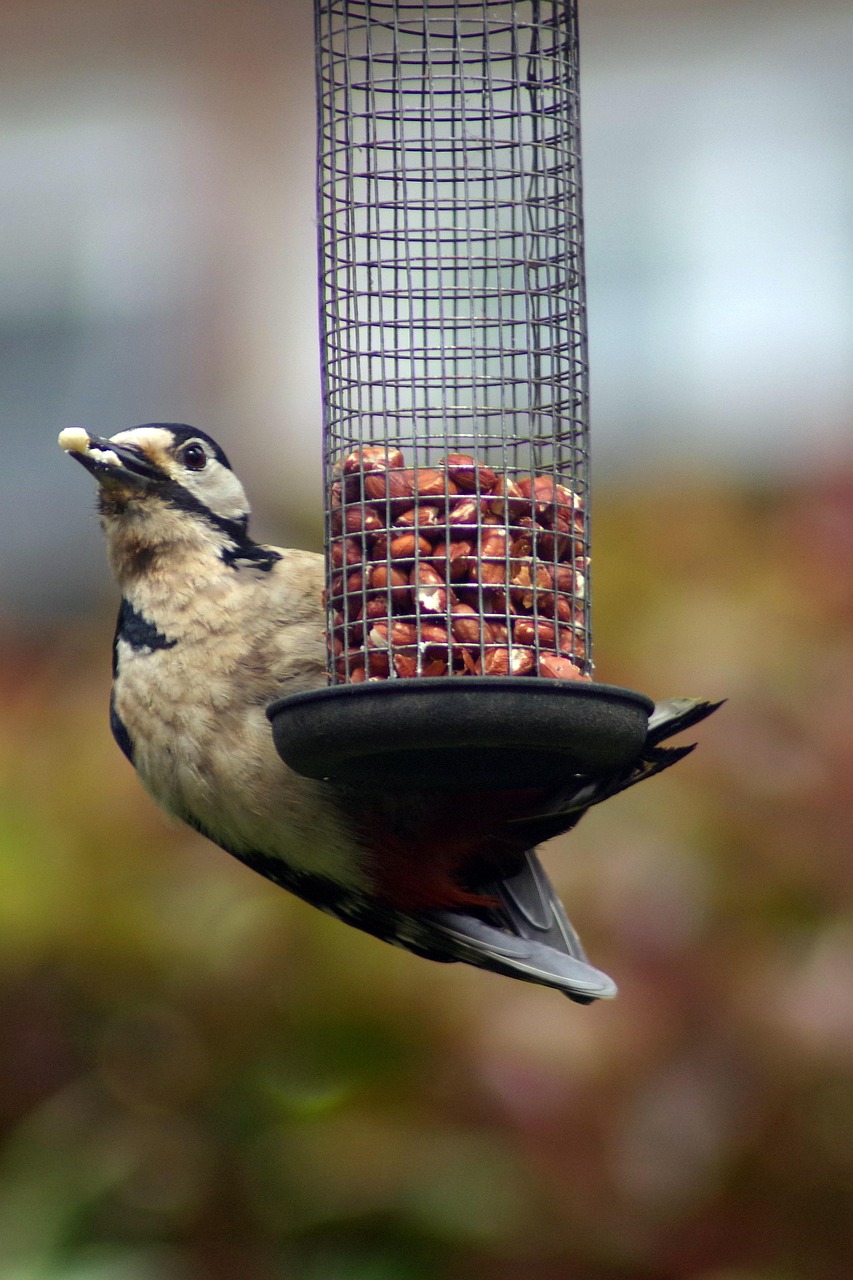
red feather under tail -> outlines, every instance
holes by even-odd
[[[477,892],[471,885],[487,883],[514,873],[525,847],[509,834],[508,821],[535,810],[542,793],[538,789],[496,792],[436,793],[426,796],[414,793],[393,805],[373,798],[365,799],[356,820],[369,861],[369,872],[377,899],[401,911],[498,907],[494,896]]]

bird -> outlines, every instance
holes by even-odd
[[[460,796],[409,788],[407,792],[366,791],[296,773],[279,757],[265,710],[277,699],[327,685],[323,557],[310,551],[266,546],[250,537],[247,496],[223,449],[204,431],[184,424],[148,423],[103,438],[75,426],[60,432],[59,445],[94,478],[110,568],[121,593],[113,644],[109,722],[115,740],[158,805],[249,867],[312,905],[365,932],[433,961],[458,961],[557,990],[581,1005],[616,995],[615,982],[591,963],[538,857],[537,845],[573,828],[590,807],[670,766],[694,748],[663,746],[665,740],[709,716],[721,704],[689,697],[656,703],[641,752],[632,764],[603,777],[572,774],[557,788]]]

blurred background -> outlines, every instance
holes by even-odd
[[[89,480],[55,446],[63,424],[107,434],[146,420],[194,422],[221,440],[254,499],[256,534],[278,542],[320,547],[319,399],[314,272],[312,19],[309,0],[7,0],[0,9],[0,386],[0,1277],[4,1280],[827,1280],[849,1278],[853,1200],[853,359],[853,13],[848,0],[602,0],[582,5],[583,101],[593,408],[595,629],[598,678],[660,696],[681,693],[730,698],[679,769],[610,802],[545,856],[593,958],[621,984],[618,1001],[585,1009],[543,991],[456,966],[433,966],[328,921],[159,815],[108,736],[107,707],[115,592],[108,578]]]

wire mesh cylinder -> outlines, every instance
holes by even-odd
[[[588,434],[576,7],[574,0],[483,3],[398,0],[317,0],[319,229],[328,621],[331,682],[467,673],[587,678],[591,668],[588,603]]]

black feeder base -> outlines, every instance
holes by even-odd
[[[639,758],[645,742],[653,700],[634,691],[601,684],[555,680],[467,676],[462,678],[413,679],[334,686],[278,700],[267,709],[278,753],[289,767],[303,776],[377,790],[404,785],[422,790],[494,790],[557,785],[570,774],[605,775],[629,767]]]

